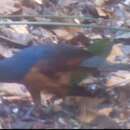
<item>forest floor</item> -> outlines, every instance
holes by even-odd
[[[82,128],[91,129],[96,128],[100,129],[107,128],[121,129],[126,128],[130,128],[130,70],[124,66],[130,64],[130,8],[130,0],[57,0],[5,0],[0,2],[0,59],[14,55],[15,53],[28,46],[52,42],[56,44],[64,42],[67,44],[71,44],[75,46],[81,46],[91,51],[95,56],[88,62],[86,59],[85,66],[94,66],[99,73],[96,73],[95,69],[92,69],[81,81],[82,73],[77,72],[75,79],[78,84],[84,87],[88,90],[88,97],[67,97],[64,101],[61,99],[57,99],[50,104],[44,101],[48,99],[48,95],[43,95],[43,102],[42,100],[43,107],[41,112],[34,111],[30,119],[24,119],[25,113],[32,108],[31,99],[30,95],[25,86],[21,84],[11,83],[0,83],[0,128],[12,129],[19,128],[24,129],[43,128],[47,129],[51,128],[70,129],[77,129]],[[120,63],[125,68],[119,68]],[[57,26],[54,24],[61,24],[61,26]],[[38,23],[36,25],[32,23]]]

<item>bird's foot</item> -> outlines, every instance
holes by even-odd
[[[22,120],[34,120],[40,117],[41,113],[43,112],[42,107],[42,105],[38,105],[34,104],[32,105],[30,105],[32,106],[28,108],[27,112],[25,112],[24,117],[23,115]]]
[[[31,106],[27,108],[27,110],[24,115],[23,114],[22,120],[33,120],[33,118],[32,114],[35,109],[34,105],[31,105]]]

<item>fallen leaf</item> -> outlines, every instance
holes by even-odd
[[[126,71],[116,71],[118,72],[113,72],[109,74],[108,75],[108,76],[106,83],[106,87],[107,85],[108,89],[112,89],[113,87],[117,87],[124,86],[130,82],[130,77],[129,79],[130,75],[130,72]]]
[[[42,4],[43,0],[33,0],[39,4]]]
[[[5,14],[3,15],[8,14],[10,14],[14,12],[18,11],[18,9],[15,5],[21,2],[18,0],[1,0],[0,3],[0,14]]]
[[[66,29],[62,28],[64,29],[54,29],[53,31],[57,36],[58,38],[66,40],[69,40],[73,38],[78,31],[79,33],[79,29]]]
[[[98,112],[98,114],[102,115],[109,116],[110,114],[113,110],[112,108],[102,108],[104,109],[100,109]]]
[[[5,35],[12,40],[13,40],[19,44],[25,45],[29,45],[27,44],[32,40],[32,36],[31,35],[28,31],[26,27],[26,25],[22,25],[18,26],[13,25],[13,26],[10,27],[12,28],[5,28],[1,29],[1,32]]]
[[[91,127],[92,126],[99,129],[120,129],[121,127],[117,124],[119,123],[117,123],[113,120],[110,118],[106,116],[97,116],[95,120],[91,123]]]
[[[123,58],[124,54],[122,50],[123,46],[122,44],[115,44],[117,45],[113,45],[112,49],[109,55],[106,60],[111,63],[117,63],[122,61],[116,61],[117,57],[120,58],[118,57],[123,57],[122,60],[124,60],[124,56]]]

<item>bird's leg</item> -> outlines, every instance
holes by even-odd
[[[40,90],[32,88],[28,88],[29,91],[32,97],[34,103],[32,107],[28,110],[24,117],[25,121],[27,119],[30,119],[31,118],[34,111],[35,110],[40,110],[41,104]]]
[[[43,91],[42,90],[41,95],[42,105],[46,107],[47,107],[53,103],[54,96],[55,95],[46,93]]]

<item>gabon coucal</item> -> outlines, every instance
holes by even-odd
[[[80,63],[84,58],[88,58],[92,56],[89,52],[86,51],[81,48],[68,44],[62,43],[60,44],[46,43],[42,45],[37,45],[25,48],[19,52],[17,52],[14,56],[0,60],[0,82],[12,82],[21,83],[25,84],[25,85],[29,91],[33,99],[34,103],[40,103],[40,92],[43,91],[44,93],[53,94],[61,98],[73,94],[75,95],[80,93],[84,93],[84,90],[77,87],[72,91],[70,88],[70,79],[71,73],[80,67]]]

